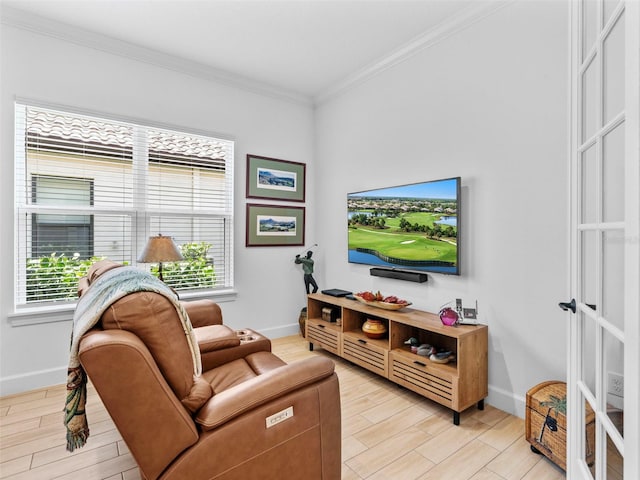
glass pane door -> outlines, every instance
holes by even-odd
[[[569,411],[569,437],[567,471],[569,478],[597,480],[623,478],[624,450],[625,304],[625,82],[625,3],[599,0],[583,0],[572,4],[572,99],[572,180],[573,184],[572,231],[572,289],[577,303],[576,316],[572,317],[568,407]]]

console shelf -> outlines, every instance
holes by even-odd
[[[459,425],[459,413],[475,404],[481,410],[488,392],[488,365],[487,361],[488,329],[486,325],[449,327],[443,325],[435,314],[406,307],[399,311],[382,310],[353,300],[317,293],[308,295],[306,334],[310,350],[316,345],[355,364],[380,375],[453,410],[453,423]],[[421,343],[426,343],[454,352],[455,360],[445,364],[433,362],[426,357],[415,354],[404,342],[414,336]],[[388,337],[381,339],[370,339],[362,331],[362,325],[369,318],[381,319],[387,326]],[[340,322],[327,321],[336,317]]]

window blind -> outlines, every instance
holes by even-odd
[[[16,104],[15,128],[16,214],[16,237],[17,267],[16,306],[38,303],[74,301],[78,279],[94,261],[103,258],[134,265],[148,238],[159,233],[173,237],[186,260],[172,264],[163,264],[164,281],[178,290],[227,288],[232,286],[233,164],[233,142],[206,136],[21,104]],[[142,266],[156,273],[157,265]]]

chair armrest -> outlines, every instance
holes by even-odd
[[[194,328],[194,333],[201,353],[205,353],[232,347],[240,346],[241,341],[235,331],[224,325],[210,325],[201,327]]]
[[[222,313],[219,305],[215,302],[209,299],[199,299],[201,300],[181,301],[181,302],[187,313],[194,328],[211,325],[223,325],[223,320]]]
[[[326,357],[313,357],[280,367],[246,381],[236,386],[215,395],[201,408],[195,418],[196,423],[205,431],[211,430],[261,405],[301,388],[319,381],[332,375],[334,371],[334,363]]]

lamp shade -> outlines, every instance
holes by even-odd
[[[171,237],[160,235],[150,237],[143,251],[138,259],[138,262],[145,263],[154,263],[182,261],[184,258]]]

